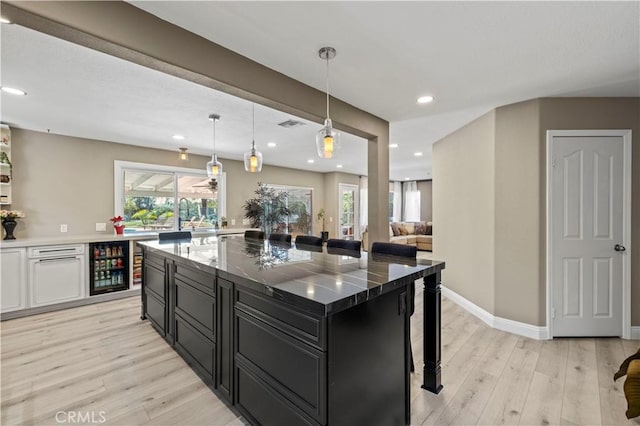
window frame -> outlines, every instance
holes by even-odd
[[[178,175],[186,175],[207,177],[206,171],[198,169],[174,166],[135,162],[119,160],[114,160],[114,209],[115,215],[123,215],[125,198],[124,185],[124,179],[125,171],[140,171],[173,174],[174,184],[174,218],[179,216]],[[218,180],[218,201],[219,221],[222,217],[226,217],[226,171],[222,175]],[[173,230],[178,230],[178,223],[175,221]]]

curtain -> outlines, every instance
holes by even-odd
[[[368,178],[365,176],[360,176],[359,185],[359,190],[360,194],[359,201],[359,214],[360,234],[365,231],[368,224]]]
[[[396,181],[393,184],[393,207],[392,218],[394,222],[400,222],[402,219],[402,186],[400,182]]]
[[[404,215],[403,220],[409,222],[413,222],[420,221],[420,193],[417,188],[417,181],[410,181],[408,182],[403,182],[402,186],[403,188],[403,199],[404,203],[403,208]]]

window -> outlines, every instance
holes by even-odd
[[[115,210],[125,218],[125,232],[136,232],[187,229],[215,229],[224,215],[225,185],[225,178],[216,181],[214,187],[204,171],[140,163],[116,161],[114,165],[115,171]]]
[[[287,206],[291,213],[278,228],[277,232],[283,232],[290,233],[294,236],[312,233],[312,188],[307,188],[278,185],[269,185],[270,187],[288,192]]]

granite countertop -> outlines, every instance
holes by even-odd
[[[80,244],[97,242],[124,241],[132,240],[136,241],[155,240],[158,238],[158,231],[144,231],[142,232],[134,232],[117,235],[110,232],[79,235],[66,235],[43,237],[35,237],[21,238],[14,240],[0,240],[0,249],[5,248],[17,248],[50,245]],[[204,236],[234,234],[244,233],[245,228],[230,228],[226,229],[201,231],[195,231],[193,235],[198,236],[202,235]]]
[[[170,242],[148,241],[139,243],[151,251],[188,264],[203,271],[216,274],[231,281],[249,286],[254,290],[323,316],[329,315],[359,304],[425,276],[431,275],[444,269],[444,262],[424,259],[407,259],[385,256],[373,256],[363,252],[360,258],[341,254],[328,254],[325,247],[322,252],[308,251],[300,247],[282,245],[254,240],[245,240],[243,236],[203,236],[184,242],[174,241]]]

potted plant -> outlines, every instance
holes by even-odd
[[[322,208],[318,211],[317,215],[317,219],[318,221],[322,221],[322,226],[321,237],[325,242],[328,240],[329,236],[329,232],[325,230],[325,218],[326,214],[324,208]]]
[[[5,230],[5,236],[4,240],[12,240],[16,239],[13,234],[14,230],[17,225],[16,219],[25,217],[25,215],[22,211],[16,210],[0,210],[0,218],[2,221],[2,225]]]
[[[256,196],[246,201],[243,206],[245,212],[244,217],[250,220],[251,227],[256,228],[260,228],[268,235],[275,229],[277,229],[291,213],[287,205],[288,192],[279,190],[271,187],[261,182],[258,182],[258,187],[255,192]]]
[[[123,224],[123,220],[124,220],[122,216],[118,215],[111,218],[110,219],[111,223],[112,222],[117,235],[122,235],[124,231],[125,225]]]

